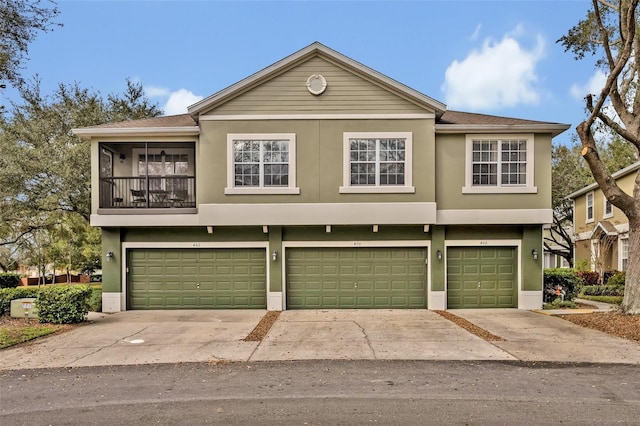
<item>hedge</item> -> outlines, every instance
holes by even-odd
[[[86,320],[90,307],[89,303],[93,291],[91,287],[86,285],[71,285],[65,286],[22,287],[7,289],[0,289],[0,314],[10,314],[10,309],[11,301],[15,299],[30,297],[34,297],[38,309],[39,319],[41,323],[52,323],[61,324],[82,322]]]
[[[13,288],[17,287],[22,284],[21,283],[20,276],[16,274],[2,273],[0,273],[0,289],[9,288]]]
[[[543,280],[544,284],[544,300],[548,302],[557,298],[555,290],[558,285],[561,286],[565,293],[564,300],[571,301],[578,295],[582,283],[576,274],[572,269],[560,268],[551,268],[544,270]]]
[[[589,296],[624,296],[624,286],[614,285],[598,285],[594,286],[586,286],[582,288],[582,294]]]

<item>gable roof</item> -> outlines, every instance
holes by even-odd
[[[625,176],[640,169],[640,160],[612,174],[612,178],[617,179],[621,177]],[[598,183],[594,182],[570,194],[565,197],[567,199],[574,199],[589,192],[590,192],[599,187]]]
[[[310,45],[298,51],[246,78],[188,107],[188,111],[196,120],[199,115],[249,90],[311,58],[318,56],[350,71],[359,76],[427,109],[435,111],[437,117],[446,111],[446,105],[424,94],[401,83],[315,41]]]
[[[478,133],[489,132],[493,133],[498,132],[521,132],[525,131],[530,132],[551,133],[554,137],[568,129],[570,125],[564,124],[498,116],[449,110],[436,119],[436,133]]]

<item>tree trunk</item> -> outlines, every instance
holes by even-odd
[[[629,220],[629,243],[628,258],[625,283],[625,288],[623,301],[620,307],[623,313],[630,314],[640,314],[640,220]]]

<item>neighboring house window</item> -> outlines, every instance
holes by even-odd
[[[610,201],[605,197],[604,200],[604,213],[603,218],[609,218],[613,216],[613,207]]]
[[[373,192],[383,193],[406,192],[416,192],[412,184],[412,133],[408,132],[394,133],[356,133],[346,132],[343,137],[344,172],[343,179],[343,184],[340,188],[340,193],[350,193]]]
[[[628,263],[629,249],[629,241],[628,237],[619,239],[619,259],[620,257],[619,264],[619,269],[624,271],[627,270]]]
[[[570,265],[566,258],[560,256],[560,267],[563,268],[569,268],[570,266]]]
[[[549,252],[545,252],[544,255],[544,268],[554,268],[556,267],[555,260],[556,260],[555,255]]]
[[[510,193],[536,193],[537,189],[533,184],[534,157],[533,148],[533,135],[503,135],[497,136],[467,135],[467,146],[466,185],[463,189],[463,193],[493,193],[497,192]]]
[[[299,190],[296,186],[295,143],[295,134],[229,134],[227,137],[228,161],[227,186],[224,194],[299,194]]]
[[[589,222],[593,222],[594,220],[594,194],[595,193],[591,192],[586,195],[586,221]]]

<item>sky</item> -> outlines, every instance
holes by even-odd
[[[559,143],[570,143],[576,125],[585,117],[584,95],[598,91],[604,80],[590,56],[579,62],[556,41],[585,16],[591,2],[587,0],[415,1],[214,1],[57,0],[63,27],[40,35],[29,48],[29,59],[22,74],[27,77],[39,75],[43,94],[51,94],[59,83],[77,83],[106,95],[125,91],[127,78],[141,83],[151,101],[157,102],[167,115],[185,113],[188,106],[235,83],[316,41],[447,105],[448,109],[570,124],[573,128],[554,139]],[[1,104],[18,99],[9,87],[0,93]]]

